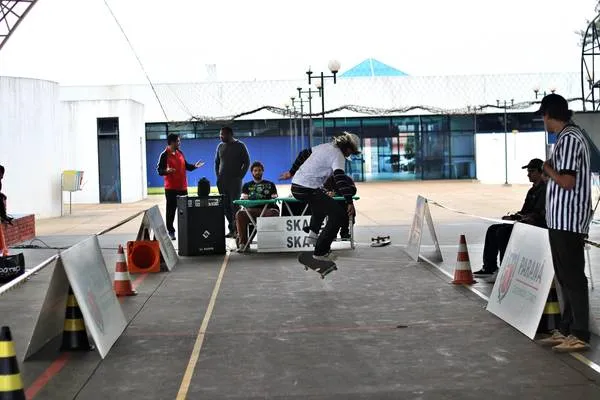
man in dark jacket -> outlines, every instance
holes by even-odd
[[[545,228],[546,226],[545,210],[546,182],[542,172],[543,164],[542,160],[537,158],[532,160],[522,169],[527,169],[527,175],[529,179],[533,184],[527,193],[522,209],[518,212],[514,214],[505,216],[501,219],[515,221]],[[494,224],[489,227],[486,234],[483,256],[483,266],[481,270],[473,273],[473,275],[482,279],[489,283],[494,283],[498,270],[497,258],[499,252],[501,265],[513,228],[513,224]]]
[[[204,164],[201,160],[194,164],[190,164],[186,161],[184,156],[180,149],[181,140],[178,134],[169,134],[167,137],[167,146],[164,151],[160,154],[157,170],[159,175],[164,177],[164,183],[166,202],[166,225],[169,236],[171,240],[175,240],[175,231],[173,223],[177,207],[177,196],[184,196],[188,194],[187,189],[188,186],[187,181],[186,171],[192,171],[202,166]]]
[[[229,127],[223,127],[220,131],[220,136],[221,142],[217,147],[215,159],[215,172],[217,179],[217,186],[220,194],[224,196],[224,211],[228,222],[229,232],[225,237],[235,237],[236,233],[236,224],[235,215],[240,208],[232,203],[240,198],[242,186],[242,180],[247,172],[250,164],[250,158],[246,147],[244,143],[234,138],[232,129]]]

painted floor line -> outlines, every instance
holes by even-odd
[[[67,352],[62,352],[50,365],[26,390],[26,397],[30,400],[34,398],[48,383],[51,380],[63,369],[70,359],[71,353]],[[149,274],[145,273],[136,278],[132,283],[132,288],[135,289],[140,285]],[[122,303],[124,297],[119,297],[119,301]]]
[[[598,373],[600,373],[600,366],[579,353],[569,353],[572,357],[579,361],[593,370]],[[419,256],[419,257],[438,270],[451,278],[453,278],[451,274],[446,271],[435,263],[423,256]],[[469,285],[463,284],[463,286],[484,300],[489,301],[489,297]]]
[[[211,317],[215,304],[216,300],[227,265],[230,253],[226,253],[216,282],[205,314],[202,322],[186,369],[176,399],[179,400],[183,400],[187,398],[187,396],[195,368],[199,358],[209,321]]]

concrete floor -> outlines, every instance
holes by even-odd
[[[357,228],[358,249],[339,251],[338,269],[323,280],[313,271],[305,271],[292,254],[230,254],[225,265],[223,256],[182,258],[178,266],[168,273],[133,276],[139,294],[121,301],[129,325],[103,361],[96,352],[60,353],[56,342],[49,345],[32,359],[19,364],[29,399],[176,399],[179,391],[191,399],[263,399],[267,398],[338,399],[563,399],[600,399],[599,374],[570,355],[558,355],[536,344],[485,309],[486,301],[465,287],[452,285],[443,270],[452,271],[459,234],[467,234],[473,268],[479,266],[477,255],[487,224],[432,210],[447,262],[438,269],[423,262],[412,262],[402,250],[408,236],[408,223],[414,204],[414,185],[391,183],[358,188],[365,200]],[[48,267],[25,284],[0,297],[0,325],[11,325],[18,355],[23,353],[52,271]],[[75,207],[73,216],[57,220],[53,231],[51,221],[40,221],[40,238],[51,247],[67,247],[136,211],[134,207]],[[446,195],[448,203],[460,204],[460,197],[478,199],[479,191],[505,193],[506,200],[499,206],[503,215],[524,191],[462,183],[444,186],[436,196]],[[131,239],[138,226],[134,221],[100,239],[109,273],[113,275],[117,245]],[[375,199],[383,197],[379,190],[402,194],[405,217],[385,218]],[[368,247],[372,234],[392,234],[393,245],[381,248]],[[27,249],[26,256],[29,264],[55,253],[57,249]],[[483,293],[492,285],[479,284],[473,287]],[[595,361],[598,353],[597,347],[585,355]],[[152,198],[137,207],[160,202],[162,198]],[[482,210],[486,207],[479,203],[472,208]],[[488,194],[481,194],[483,204]]]

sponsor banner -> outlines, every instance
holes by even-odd
[[[97,236],[92,236],[62,252],[60,256],[69,282],[84,318],[86,328],[91,335],[102,358],[106,356],[109,350],[125,329],[126,325],[126,320],[119,302],[114,292],[113,287],[99,244]]]
[[[516,223],[514,227],[487,306],[487,310],[496,315],[520,331],[532,340],[535,336],[548,296],[552,281],[554,277],[554,271],[547,230],[526,224]]]
[[[308,234],[303,231],[303,227],[308,227],[310,222],[310,216],[286,216],[284,217],[266,217],[257,219],[257,245],[258,251],[269,251],[288,252],[309,251],[313,246],[309,244],[307,240]]]

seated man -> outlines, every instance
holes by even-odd
[[[256,161],[249,167],[254,180],[245,183],[242,188],[241,200],[263,200],[277,198],[278,196],[275,184],[269,181],[263,179],[264,167],[261,162]],[[255,219],[260,216],[263,206],[257,207],[249,207],[244,210],[242,209],[238,210],[236,214],[236,224],[238,236],[238,252],[242,252],[248,239],[247,234],[247,229],[250,219],[246,211]],[[274,204],[269,204],[262,217],[279,216],[279,208]]]
[[[515,214],[505,216],[501,219],[508,220],[512,220],[546,228],[545,209],[546,183],[542,173],[543,163],[542,159],[533,159],[522,169],[527,169],[527,175],[529,179],[533,184],[527,193],[522,209]],[[489,227],[486,234],[483,256],[483,266],[481,270],[473,273],[474,277],[478,277],[489,283],[494,283],[497,275],[498,269],[497,257],[499,252],[501,265],[506,250],[513,227],[513,224],[494,224]]]

